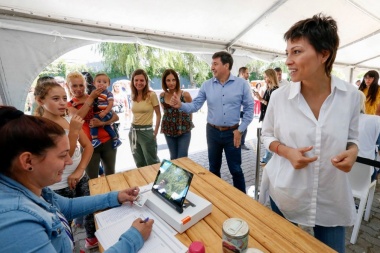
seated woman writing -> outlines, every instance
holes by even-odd
[[[62,197],[46,186],[48,186],[61,181],[63,172],[66,166],[72,163],[69,153],[70,148],[69,141],[64,129],[59,125],[49,119],[25,115],[20,111],[12,107],[0,106],[0,145],[1,149],[0,156],[1,161],[0,170],[0,211],[1,215],[0,226],[0,247],[3,252],[73,252],[74,244],[71,228],[67,221],[77,217],[83,216],[106,208],[118,206],[127,201],[134,201],[139,192],[139,188],[135,187],[120,191],[100,195],[74,198],[73,199]],[[128,230],[123,234],[115,245],[107,250],[107,252],[137,252],[148,238],[152,230],[153,220],[144,222],[140,219],[136,219]]]

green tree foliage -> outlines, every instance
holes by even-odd
[[[182,75],[188,76],[190,80],[190,82],[195,88],[195,86],[200,87],[201,84],[206,80],[212,77],[212,72],[211,74],[210,68],[207,63],[206,63],[198,57],[193,54],[187,53],[183,53],[182,55],[184,60],[184,64],[183,69],[188,73],[183,73]]]
[[[62,59],[53,62],[44,68],[40,73],[38,77],[45,76],[54,76],[52,77],[59,76],[65,78],[68,73],[75,70],[80,71],[80,72],[85,71],[91,73],[93,76],[94,72],[91,68],[90,68],[83,64],[70,64],[66,63],[66,61]]]
[[[147,67],[144,61],[148,53],[150,56],[152,52],[148,52],[149,48],[136,44],[107,43],[100,43],[98,47],[99,52],[103,55],[106,71],[110,76],[111,78],[120,76],[125,75],[129,77],[135,69]]]
[[[250,69],[251,74],[249,78],[251,80],[262,80],[264,79],[263,74],[265,70],[271,68],[279,67],[281,68],[283,73],[289,73],[288,70],[288,69],[284,61],[266,62],[258,60],[254,60],[246,66]]]
[[[58,60],[56,61],[55,61],[44,68],[39,75],[39,77],[44,76],[60,76],[65,77],[66,71],[67,66],[64,60]]]
[[[192,86],[199,86],[209,77],[211,73],[207,63],[206,63],[195,55],[188,53],[182,53],[174,51],[169,51],[157,48],[135,44],[110,43],[106,42],[104,43],[100,43],[98,47],[99,52],[103,55],[107,73],[112,77],[110,78],[125,75],[129,78],[133,71],[138,68],[142,68],[146,70],[147,74],[151,77],[160,77],[165,69],[170,68],[175,69],[180,75],[189,77]]]

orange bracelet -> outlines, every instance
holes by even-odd
[[[274,152],[278,155],[279,155],[278,150],[279,146],[284,144],[280,143],[276,146],[276,152]]]

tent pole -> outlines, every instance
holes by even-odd
[[[353,71],[355,67],[351,67],[350,69],[349,82],[350,83],[354,82],[353,81]]]

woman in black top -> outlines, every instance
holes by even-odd
[[[261,103],[261,112],[259,120],[259,122],[263,121],[265,117],[266,110],[268,106],[269,102],[272,92],[278,88],[278,81],[275,70],[271,69],[268,69],[264,71],[264,79],[267,85],[267,88],[262,98],[257,92],[254,93],[255,95]],[[261,161],[260,160],[261,165],[265,165],[270,159],[272,155],[272,154],[269,150],[265,150],[265,154]]]
[[[267,88],[262,98],[258,93],[255,93],[255,95],[259,100],[261,103],[261,112],[260,116],[259,121],[260,122],[264,120],[265,114],[272,92],[278,88],[278,82],[277,78],[276,73],[273,69],[268,69],[264,71],[264,78],[267,85]]]

